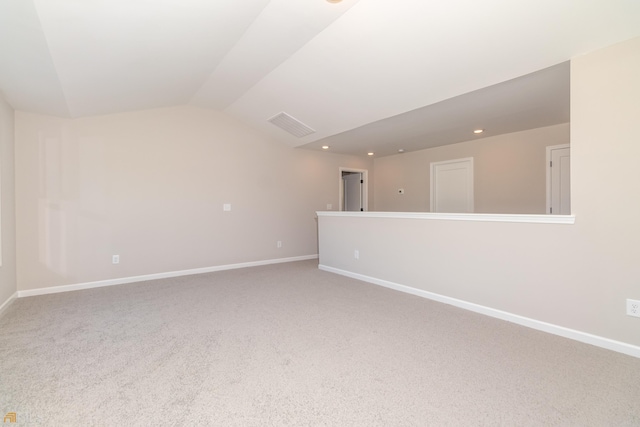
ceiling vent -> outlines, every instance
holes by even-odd
[[[282,112],[267,120],[271,123],[279,127],[289,133],[299,138],[303,137],[316,132],[315,130],[296,119],[286,113]]]

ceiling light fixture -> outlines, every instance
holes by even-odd
[[[368,152],[368,154],[367,152],[368,156],[372,156],[375,154],[372,152]]]
[[[328,150],[329,148],[329,146],[327,145],[325,145],[321,147],[323,150]]]
[[[402,149],[398,149],[399,154],[400,153],[402,153],[406,150]]]
[[[477,129],[472,132],[475,134],[480,134],[484,132],[484,129]]]
[[[343,0],[327,0],[327,2],[332,3],[339,3]]]

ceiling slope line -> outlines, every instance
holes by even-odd
[[[36,0],[30,0],[33,5],[39,25],[39,27],[41,30],[44,41],[47,47],[47,52],[52,65],[55,76],[57,82],[64,102],[64,106],[66,110],[68,117],[77,119],[78,115],[74,114],[71,107],[69,102],[67,93],[65,91],[64,86],[60,77],[57,64],[53,54],[52,47],[47,36],[43,22],[36,4]]]
[[[221,61],[215,66],[211,73],[203,78],[201,84],[198,85],[196,89],[192,92],[188,98],[187,104],[193,104],[194,99],[197,95],[216,72],[222,65],[229,54],[231,52],[238,46],[245,37],[247,32],[255,23],[264,12],[268,5],[270,1],[266,1],[264,5],[256,15],[254,18],[247,26],[241,37],[238,38],[235,43],[229,47],[223,56]]]
[[[327,5],[330,7],[336,9],[337,13],[332,14],[326,23],[318,25],[318,19],[313,19],[313,24],[320,27],[315,30],[313,36],[307,37],[299,35],[295,38],[296,42],[295,46],[277,55],[271,55],[270,59],[279,56],[272,64],[265,65],[258,77],[254,78],[234,95],[232,100],[217,100],[215,107],[221,110],[232,108],[235,103],[258,85],[265,79],[277,70],[326,30],[349,13],[360,0],[351,0],[338,5]],[[191,98],[189,103],[198,106],[206,106],[207,103],[200,94],[215,78],[216,73],[223,71],[224,67],[234,68],[233,62],[238,63],[238,59],[229,59],[234,52],[248,49],[257,42],[262,43],[270,37],[275,37],[273,29],[283,27],[282,23],[274,27],[269,27],[269,22],[262,22],[260,20],[273,21],[276,14],[270,7],[275,8],[276,0],[271,0],[251,24],[243,35],[234,45],[205,82]],[[293,20],[289,25],[287,33],[291,33],[294,29],[303,27],[302,22]],[[282,41],[276,38],[271,45],[281,45]],[[264,36],[256,38],[252,31],[260,32]],[[256,30],[257,24],[263,25],[261,30]],[[278,112],[274,112],[263,119],[267,119]],[[252,68],[259,68],[253,61]],[[305,7],[303,3],[299,3],[300,7]],[[320,2],[323,7],[328,6]],[[289,0],[280,0],[285,3]],[[287,7],[292,7],[290,2]],[[232,62],[229,66],[227,61]],[[305,28],[313,25],[306,25]],[[253,36],[253,40],[248,39]]]

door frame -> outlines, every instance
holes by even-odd
[[[467,163],[470,172],[468,178],[467,187],[470,191],[467,200],[467,206],[469,210],[469,213],[474,213],[475,209],[474,203],[475,199],[474,179],[474,157],[468,157],[466,158],[461,158],[444,161],[432,162],[430,164],[430,212],[435,212],[434,210],[436,199],[436,192],[435,167],[442,165],[456,163]]]
[[[342,179],[343,172],[362,173],[362,201],[363,211],[368,211],[368,170],[362,169],[358,169],[346,167],[339,167],[338,179],[339,189],[339,196],[338,211],[342,212],[344,208],[344,198],[343,177]]]
[[[546,170],[546,207],[545,214],[550,214],[550,212],[552,201],[551,199],[552,195],[551,187],[552,183],[551,174],[551,161],[552,151],[558,149],[570,148],[570,143],[562,144],[546,147],[546,162],[545,166]]]

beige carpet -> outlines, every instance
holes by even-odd
[[[316,261],[306,261],[20,299],[14,302],[0,319],[0,410],[4,413],[15,412],[20,425],[73,426],[271,426],[405,426],[478,425],[640,426],[640,360],[430,301],[318,270]]]

